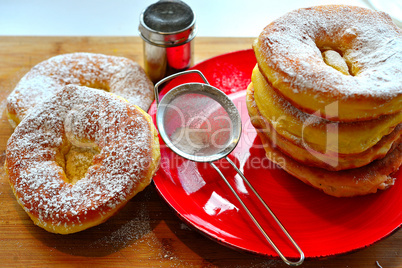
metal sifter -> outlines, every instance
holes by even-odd
[[[239,142],[242,130],[240,114],[232,101],[219,89],[210,85],[204,75],[199,70],[189,70],[169,76],[156,83],[154,90],[157,108],[156,115],[156,122],[160,135],[168,147],[178,155],[192,161],[209,163],[218,173],[245,210],[253,222],[265,238],[286,264],[294,266],[300,265],[304,260],[304,254],[300,248],[265,202],[252,186],[243,174],[227,156],[233,151]],[[214,162],[222,158],[226,159],[250,188],[274,219],[278,225],[300,254],[300,259],[296,262],[288,260],[277,247],[244,203]],[[192,73],[198,74],[205,83],[185,83],[173,88],[165,94],[160,101],[159,96],[159,87],[164,83],[176,77]]]

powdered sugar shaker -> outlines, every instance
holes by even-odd
[[[166,76],[189,68],[193,62],[193,40],[196,35],[196,20],[195,15],[191,8],[185,2],[178,0],[161,0],[146,8],[141,14],[139,27],[140,35],[143,40],[144,68],[151,80],[155,83]]]

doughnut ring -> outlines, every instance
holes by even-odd
[[[134,196],[149,184],[158,167],[160,156],[157,132],[149,115],[136,106],[125,101],[111,93],[75,85],[68,85],[63,87],[49,98],[35,107],[16,128],[7,145],[5,168],[12,188],[18,202],[31,218],[35,224],[50,232],[64,234],[74,233],[102,223],[118,211]],[[82,163],[69,167],[68,155],[75,155],[80,149],[89,154],[89,167],[79,180],[72,181],[67,175],[67,169],[77,169]],[[73,161],[77,161],[80,157],[73,157]]]
[[[63,85],[72,84],[105,90],[117,94],[132,103],[147,111],[154,98],[153,85],[140,65],[133,61],[124,57],[108,56],[102,54],[86,53],[70,53],[56,56],[42,62],[33,67],[20,81],[15,88],[7,98],[7,112],[11,125],[14,127],[20,123],[23,117],[27,114],[30,109],[51,95]]]
[[[266,80],[294,106],[307,113],[312,114],[319,112],[323,118],[333,121],[353,121],[374,119],[382,115],[397,113],[402,110],[402,32],[392,21],[389,15],[383,12],[374,11],[364,8],[339,5],[329,5],[295,10],[279,18],[266,27],[255,41],[253,45],[259,68]],[[328,109],[332,103],[337,103],[337,107],[333,109]]]

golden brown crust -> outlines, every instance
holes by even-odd
[[[257,120],[251,121],[256,129],[269,159],[283,168],[287,172],[305,183],[321,190],[327,194],[338,197],[348,197],[368,194],[377,192],[378,189],[383,190],[394,184],[394,179],[391,175],[396,172],[402,163],[402,143],[396,144],[394,149],[383,158],[374,161],[369,164],[362,167],[340,171],[331,171],[321,168],[308,166],[297,161],[293,158],[282,152],[269,138],[266,134],[266,129],[261,125],[261,121]],[[251,100],[249,89],[247,96],[247,105],[251,119],[257,118],[255,105]]]
[[[400,124],[389,134],[385,136],[373,146],[366,150],[360,153],[356,153],[344,154],[327,151],[322,152],[311,146],[306,148],[306,142],[295,142],[295,139],[290,140],[278,133],[272,125],[261,113],[254,99],[254,92],[253,83],[250,83],[247,90],[247,104],[252,124],[259,129],[260,135],[264,135],[267,140],[274,141],[274,146],[278,148],[281,152],[303,164],[314,167],[322,168],[333,171],[356,168],[366,165],[377,159],[382,158],[402,142],[402,124]]]
[[[320,154],[337,155],[335,154],[348,155],[363,153],[367,151],[379,142],[385,136],[389,135],[402,120],[402,112],[389,115],[385,115],[373,120],[353,122],[336,122],[324,119],[315,114],[311,115],[303,112],[292,105],[266,81],[256,65],[253,71],[251,79],[253,84],[254,89],[253,94],[258,110],[261,114],[279,134],[293,143],[319,153]],[[335,110],[338,106],[335,104],[331,106]]]

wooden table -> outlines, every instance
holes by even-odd
[[[23,75],[33,66],[43,60],[59,54],[78,51],[95,52],[128,57],[142,64],[142,40],[137,37],[0,37],[0,110],[1,114],[0,131],[0,266],[49,267],[57,266],[128,267],[257,267],[288,267],[279,260],[270,260],[228,248],[210,240],[182,223],[179,219],[158,195],[152,184],[131,200],[124,209],[104,224],[79,233],[65,236],[49,233],[34,225],[27,215],[17,203],[9,185],[3,167],[5,156],[6,143],[12,132],[5,114],[5,99]],[[376,260],[383,267],[402,267],[402,231],[401,230],[369,247],[350,254],[318,260],[308,258],[301,267],[376,267]],[[251,48],[252,38],[208,38],[196,37],[195,42],[195,63],[226,52]]]

